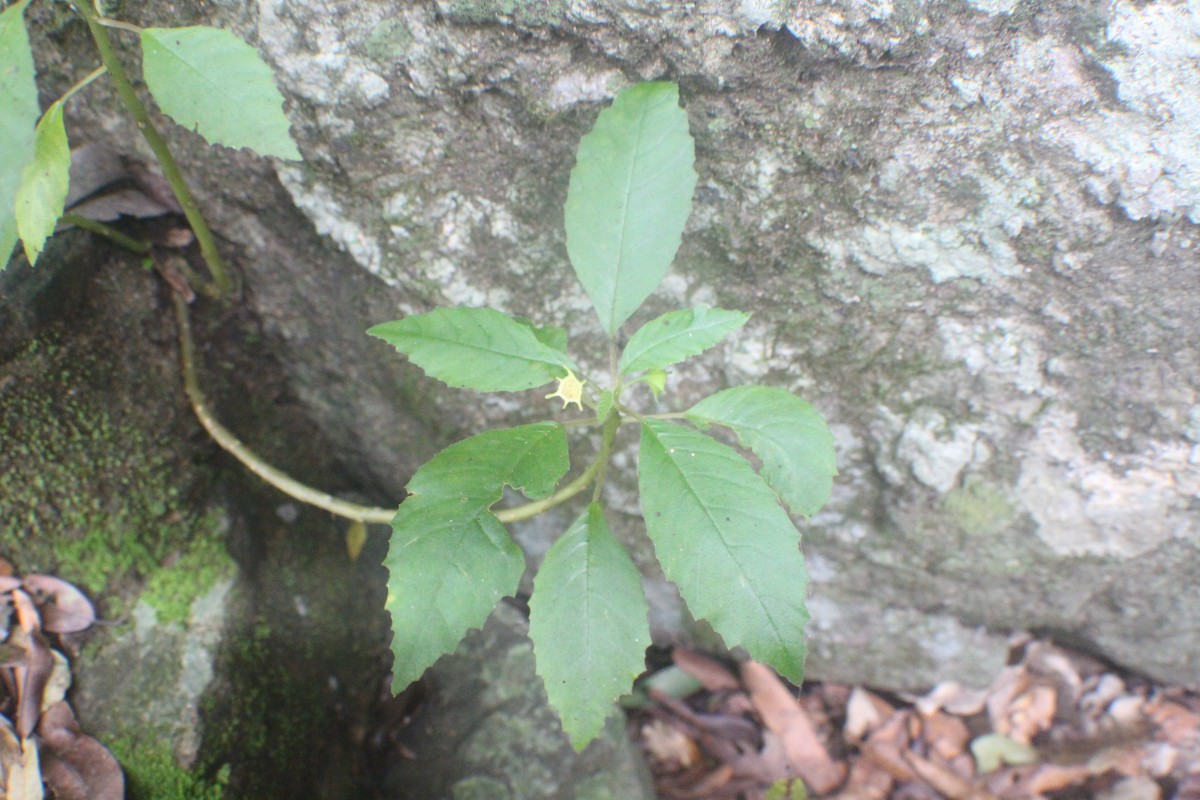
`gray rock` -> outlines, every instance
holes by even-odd
[[[638,79],[678,79],[699,147],[696,208],[673,274],[634,322],[684,303],[715,303],[755,313],[736,341],[672,374],[670,408],[728,384],[756,381],[792,388],[823,410],[839,438],[841,477],[830,505],[805,526],[805,552],[822,566],[810,674],[914,689],[944,677],[977,682],[1001,663],[1004,631],[1027,627],[1050,633],[1162,680],[1195,682],[1200,636],[1180,623],[1200,611],[1190,586],[1200,564],[1200,469],[1194,410],[1200,397],[1197,260],[1200,180],[1192,155],[1200,135],[1194,7],[1173,3],[839,2],[822,4],[713,1],[678,5],[600,0],[553,3],[426,2],[406,5],[328,0],[298,6],[233,0],[202,6],[122,7],[138,23],[207,20],[249,37],[276,67],[305,163],[270,168],[241,154],[211,154],[187,133],[175,133],[206,208],[244,271],[247,302],[264,320],[292,389],[362,485],[379,496],[398,498],[407,475],[438,446],[488,424],[521,422],[551,413],[538,395],[487,399],[429,382],[360,332],[371,324],[440,304],[486,304],[567,327],[585,368],[600,365],[599,328],[566,265],[560,214],[575,144],[607,97]],[[132,148],[136,139],[100,91],[75,102],[76,136],[99,130]],[[39,65],[62,84],[86,49],[41,47]],[[657,605],[660,640],[691,636],[677,607]],[[612,497],[619,509],[637,512],[628,473],[615,475]],[[647,548],[632,513],[618,527],[647,566]],[[902,656],[887,664],[882,642]]]

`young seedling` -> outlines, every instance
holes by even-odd
[[[691,209],[695,182],[693,143],[674,83],[645,83],[623,90],[580,143],[564,210],[568,255],[610,341],[608,375],[587,376],[567,353],[567,333],[487,308],[446,308],[375,326],[368,332],[391,344],[431,376],[457,388],[517,392],[556,382],[551,398],[589,414],[571,422],[589,422],[600,429],[600,449],[577,477],[558,488],[570,467],[565,424],[551,421],[483,432],[447,447],[417,471],[392,522],[387,608],[393,618],[394,689],[400,690],[485,620],[501,597],[516,593],[525,557],[505,528],[592,489],[591,502],[544,556],[530,602],[530,628],[538,673],[573,745],[580,749],[599,734],[616,701],[641,671],[650,636],[639,573],[605,520],[601,490],[619,426],[631,424],[641,431],[638,483],[646,529],[664,574],[676,584],[693,615],[708,621],[730,646],[740,646],[796,683],[803,679],[806,575],[797,529],[780,501],[796,515],[810,516],[827,500],[836,471],[832,438],[822,417],[807,403],[782,388],[744,386],[719,391],[682,412],[647,415],[627,405],[629,389],[639,382],[663,393],[668,367],[710,349],[746,323],[748,314],[715,308],[688,308],[664,314],[635,331],[619,354],[615,343],[621,327],[659,285],[671,266]],[[738,451],[704,433],[712,424],[727,428],[762,464],[757,472]],[[492,510],[508,485],[532,501],[516,508]]]

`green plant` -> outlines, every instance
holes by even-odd
[[[503,524],[531,517],[591,489],[591,503],[548,552],[535,583],[530,619],[539,673],[574,745],[581,748],[598,734],[616,699],[640,671],[649,633],[637,569],[609,529],[600,500],[619,428],[634,425],[640,432],[639,488],[647,530],[665,574],[677,584],[688,607],[726,639],[798,682],[803,673],[806,575],[797,530],[780,501],[798,515],[812,515],[827,498],[835,470],[831,435],[813,408],[784,389],[748,386],[721,390],[684,411],[649,415],[629,406],[628,390],[642,382],[657,396],[666,390],[667,368],[716,345],[749,319],[743,312],[709,308],[675,310],[645,324],[618,350],[617,333],[667,274],[688,218],[695,181],[693,145],[674,84],[650,83],[624,90],[581,142],[564,215],[569,257],[609,339],[607,382],[600,389],[567,353],[567,333],[488,309],[441,309],[371,328],[431,375],[451,385],[483,391],[521,391],[558,381],[552,396],[588,415],[485,432],[449,446],[418,470],[398,511],[350,504],[302,484],[261,460],[217,421],[200,390],[185,290],[173,292],[185,389],[198,420],[216,441],[262,479],[296,498],[358,522],[392,521],[387,608],[393,617],[394,687],[405,686],[485,619],[500,597],[515,593],[525,560]],[[249,47],[226,32],[204,27],[143,29],[105,18],[84,1],[74,7],[87,23],[103,63],[39,115],[33,62],[23,16],[30,0],[20,0],[0,13],[0,139],[9,144],[0,165],[0,258],[6,259],[19,239],[33,264],[64,214],[70,156],[63,116],[70,97],[106,72],[156,157],[193,230],[213,281],[188,278],[211,297],[226,297],[232,283],[213,237],[171,153],[114,54],[108,29],[133,30],[141,41],[145,83],[164,113],[213,142],[285,158],[298,158],[270,71]],[[600,447],[580,474],[559,488],[570,467],[567,429],[598,427]],[[728,428],[762,465],[757,472],[739,452],[704,433],[712,425]],[[153,248],[96,223],[90,227],[155,261]],[[492,512],[507,485],[524,492],[530,503]],[[355,526],[347,540],[352,554],[361,543],[362,527]]]
[[[91,31],[102,65],[78,82],[40,114],[33,60],[23,14],[30,0],[20,0],[0,13],[0,138],[7,144],[0,165],[0,269],[6,264],[18,238],[30,263],[35,264],[47,240],[63,217],[68,190],[71,159],[63,112],[70,98],[106,72],[155,155],[190,224],[213,276],[213,285],[199,284],[212,295],[223,295],[232,284],[208,226],[163,137],[159,133],[114,52],[107,30],[116,29],[137,33],[141,45],[144,82],[161,110],[176,122],[201,134],[209,142],[289,159],[301,158],[282,110],[283,99],[273,81],[273,74],[250,46],[228,32],[210,27],[142,28],[103,17],[85,0],[73,4]]]
[[[430,375],[456,388],[516,392],[558,381],[554,397],[588,415],[487,431],[451,445],[418,469],[392,522],[387,607],[393,619],[394,689],[404,687],[484,620],[501,597],[515,593],[524,567],[523,553],[509,536],[503,523],[529,518],[591,489],[591,503],[548,552],[535,580],[529,621],[538,672],[573,744],[580,749],[599,733],[617,698],[641,670],[649,636],[646,605],[636,568],[610,530],[601,505],[602,488],[619,429],[628,423],[640,431],[639,489],[646,529],[665,575],[676,584],[689,608],[725,639],[799,683],[803,674],[806,574],[797,529],[779,501],[799,515],[812,515],[827,499],[836,470],[831,434],[815,409],[783,388],[748,386],[722,390],[679,412],[648,414],[627,405],[627,390],[643,382],[657,395],[665,391],[667,368],[712,347],[747,322],[748,314],[710,307],[671,311],[641,326],[618,353],[615,337],[669,271],[691,208],[695,180],[693,144],[674,83],[646,83],[624,90],[580,143],[565,209],[568,256],[609,337],[608,370],[601,389],[566,352],[567,333],[486,308],[446,308],[375,326],[368,333],[387,341]],[[591,425],[600,430],[599,449],[579,475],[555,490],[569,470],[567,430]],[[736,450],[704,433],[712,425],[728,428],[761,463],[759,472]],[[527,505],[493,511],[506,486],[523,491]]]

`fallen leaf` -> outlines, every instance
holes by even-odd
[[[68,660],[64,655],[56,650],[51,649],[50,653],[53,660],[52,670],[42,691],[41,704],[41,711],[44,715],[46,710],[64,699],[67,691],[70,687],[72,682],[72,675]]]
[[[54,633],[71,633],[88,629],[95,621],[95,613],[93,605],[80,590],[68,582],[55,577],[40,575],[28,575],[23,580],[23,584],[40,608],[43,630]]]
[[[643,745],[650,756],[661,764],[673,770],[692,766],[700,761],[700,752],[694,740],[676,727],[663,720],[655,719],[643,727],[641,732]]]
[[[816,794],[826,794],[843,782],[846,772],[845,766],[832,760],[819,738],[811,721],[796,699],[770,668],[753,661],[746,661],[741,664],[742,679],[767,729],[780,736],[790,764],[795,772]]]
[[[43,796],[43,785],[36,743],[30,739],[18,737],[6,717],[0,716],[0,772],[3,776],[3,782],[0,786],[4,791],[3,796],[15,800],[41,800]]]
[[[737,679],[725,665],[713,658],[703,655],[684,647],[678,646],[672,650],[671,656],[674,663],[697,679],[706,690],[713,692],[728,690],[737,690],[741,688]]]
[[[36,727],[41,714],[43,692],[54,669],[54,660],[49,647],[41,639],[37,633],[29,634],[22,633],[26,640],[23,644],[27,650],[25,665],[12,668],[17,688],[17,705],[16,728],[18,735],[23,739],[28,738]]]
[[[895,712],[892,706],[874,694],[856,686],[851,693],[846,706],[846,718],[843,728],[843,734],[848,742],[856,743],[875,730]]]
[[[56,800],[121,800],[124,796],[124,777],[120,766],[113,755],[98,741],[82,731],[69,704],[61,702],[51,707],[43,716],[37,728],[42,747],[42,773]]]
[[[894,782],[890,774],[873,761],[864,758],[855,760],[851,765],[846,784],[832,800],[886,800]]]
[[[1100,795],[1099,800],[1161,800],[1161,787],[1154,781],[1145,777],[1137,776],[1125,778],[1115,784],[1112,788]]]
[[[347,530],[345,542],[348,557],[350,561],[356,561],[361,553],[367,540],[367,529],[365,523],[356,520],[351,522]]]
[[[903,756],[913,770],[923,781],[948,800],[999,800],[994,795],[962,778],[944,766],[911,752]]]
[[[955,682],[943,682],[937,685],[930,692],[914,701],[916,707],[923,715],[930,715],[941,710],[960,716],[970,716],[980,713],[985,707],[989,692],[987,689],[972,689]]]
[[[924,718],[924,738],[930,749],[948,763],[964,752],[971,735],[966,725],[961,719],[940,712]]]

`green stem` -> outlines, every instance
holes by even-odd
[[[592,501],[599,503],[606,476],[607,469],[615,439],[615,435],[621,421],[621,417],[614,408],[604,422],[601,447],[596,457],[596,462],[601,465],[596,477]]]
[[[178,327],[181,365],[185,390],[195,415],[212,439],[253,473],[277,489],[297,500],[345,518],[366,523],[390,523],[396,513],[395,509],[362,506],[339,499],[304,484],[262,460],[231,432],[216,420],[199,385],[197,376],[195,352],[187,302],[177,293],[172,293]],[[525,520],[563,503],[582,492],[606,467],[615,436],[617,415],[613,414],[606,423],[600,451],[595,459],[583,473],[548,498],[495,512],[496,517],[503,523]]]
[[[141,35],[143,29],[139,26],[118,20],[105,17],[96,17],[97,23],[106,27],[123,30]]]
[[[301,483],[261,459],[232,433],[218,422],[210,410],[197,379],[195,353],[187,303],[178,293],[172,293],[179,333],[181,365],[186,393],[196,416],[209,435],[224,449],[255,474],[271,485],[295,499],[349,519],[366,523],[389,523],[396,513],[395,509],[367,507],[344,501]]]
[[[154,126],[147,110],[138,97],[115,53],[107,28],[100,21],[90,4],[92,0],[77,0],[75,7],[87,23],[104,65],[111,77],[123,103],[134,118],[138,128],[158,160],[164,175],[180,204],[200,246],[202,255],[212,274],[215,290],[205,291],[219,297],[228,293],[233,288],[228,271],[216,245],[215,239],[201,211],[166,142]]]
[[[106,67],[103,65],[94,69],[85,77],[73,85],[61,96],[60,101],[64,103],[76,93],[84,88],[107,71]]]
[[[503,523],[515,522],[529,519],[565,502],[582,492],[593,481],[603,464],[598,456],[579,476],[564,486],[550,497],[511,508],[494,512],[496,517]]]
[[[67,213],[60,218],[61,223],[74,226],[94,233],[109,239],[129,251],[143,255],[150,254],[152,247],[150,243],[129,236],[101,222],[75,214]]]

